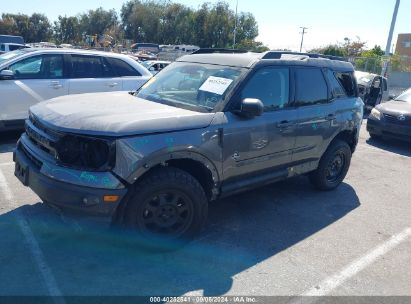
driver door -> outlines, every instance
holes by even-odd
[[[261,116],[250,118],[245,118],[231,112],[226,112],[226,126],[223,131],[223,169],[224,179],[228,181],[236,181],[266,172],[273,172],[284,169],[291,162],[293,149],[295,145],[296,122],[298,118],[297,110],[290,106],[290,69],[280,67],[263,67],[254,73],[241,91],[239,101],[248,98],[256,98],[262,101],[264,105],[264,112]]]
[[[51,54],[53,55],[41,55],[28,57],[12,64],[7,69],[14,72],[14,78],[9,80],[1,80],[0,83],[1,100],[0,104],[2,109],[0,113],[0,120],[15,120],[26,119],[28,116],[28,109],[33,105],[44,100],[68,94],[68,89],[66,83],[66,79],[63,79],[64,72],[63,55]]]

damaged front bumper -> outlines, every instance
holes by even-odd
[[[15,163],[15,175],[24,185],[30,187],[45,203],[55,206],[61,210],[94,217],[105,217],[108,219],[112,217],[117,207],[126,194],[127,189],[122,182],[109,171],[101,172],[75,170],[65,167],[59,166],[50,159],[50,155],[40,149],[30,140],[26,134],[23,134],[18,143],[17,148],[13,156]],[[105,201],[105,197],[111,197],[109,202]],[[117,198],[115,201],[111,198]]]

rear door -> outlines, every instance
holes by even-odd
[[[0,104],[1,108],[0,115],[0,120],[13,120],[26,119],[28,116],[28,111],[29,107],[41,101],[68,94],[67,80],[65,78],[64,63],[63,56],[58,54],[45,54],[28,57],[16,62],[5,68],[14,71],[14,79],[0,81]]]
[[[295,92],[295,105],[298,109],[298,119],[296,143],[293,155],[293,162],[303,162],[317,159],[321,156],[324,142],[333,135],[338,127],[334,123],[336,116],[336,110],[325,76],[326,70],[315,67],[299,67],[294,68]]]
[[[69,87],[69,94],[76,94],[97,92],[122,91],[122,83],[121,78],[117,76],[109,64],[101,56],[77,54],[72,54],[70,57],[70,65],[71,69],[70,78],[68,83]]]
[[[107,59],[111,66],[115,72],[120,78],[122,83],[122,91],[134,91],[140,88],[148,79],[148,77],[143,77],[139,71],[122,59],[109,57]]]

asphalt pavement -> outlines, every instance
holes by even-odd
[[[31,295],[83,295],[167,296],[193,295],[216,296],[220,295],[285,296],[312,295],[375,296],[411,296],[411,145],[392,141],[375,141],[370,139],[363,125],[359,146],[354,155],[349,173],[344,183],[334,192],[321,192],[315,191],[305,177],[299,177],[219,201],[210,206],[210,213],[207,227],[197,240],[179,251],[166,253],[147,252],[129,239],[94,226],[85,226],[73,219],[62,216],[41,203],[39,199],[29,188],[25,188],[13,175],[12,152],[19,133],[0,133],[0,296]]]

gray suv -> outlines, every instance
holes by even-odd
[[[208,203],[224,197],[305,173],[319,190],[332,190],[342,182],[348,171],[352,154],[356,147],[363,115],[363,101],[359,98],[353,67],[350,63],[311,54],[269,52],[261,54],[253,53],[216,53],[212,50],[199,50],[196,54],[184,56],[163,70],[134,93],[113,92],[66,96],[43,102],[32,107],[26,125],[26,131],[20,138],[14,156],[15,174],[23,184],[29,187],[46,203],[67,211],[72,211],[103,218],[126,227],[149,239],[160,237],[177,241],[189,240],[204,226],[207,217]]]

